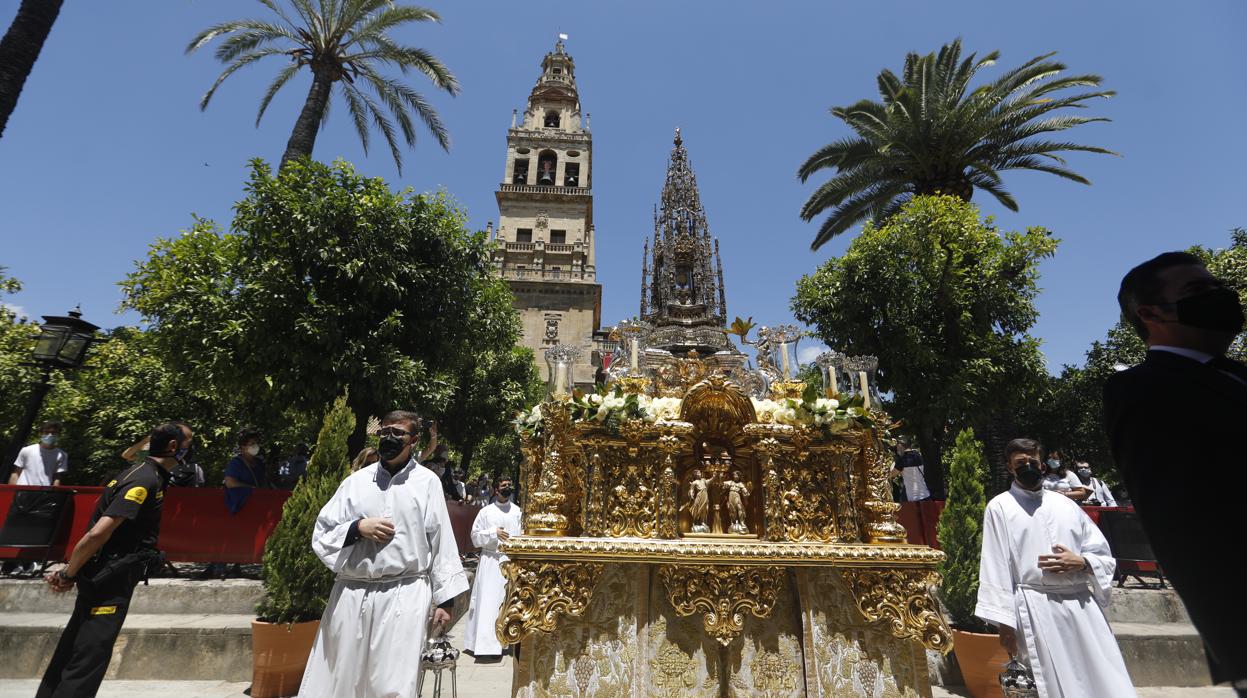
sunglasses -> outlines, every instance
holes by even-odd
[[[380,429],[378,433],[380,436],[403,437],[409,436],[411,432],[395,427],[387,427]]]

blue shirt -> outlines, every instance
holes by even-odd
[[[253,488],[266,485],[265,472],[263,460],[257,457],[255,466],[249,466],[241,456],[236,456],[230,460],[225,469],[224,473],[225,477],[231,477],[243,483],[244,487],[225,488],[225,503],[231,513],[238,513],[249,497]]]

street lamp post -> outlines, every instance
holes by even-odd
[[[33,352],[34,365],[42,369],[41,377],[32,390],[27,409],[9,446],[4,453],[4,461],[0,463],[0,472],[7,472],[13,465],[21,448],[25,445],[44,399],[51,386],[50,381],[52,369],[70,370],[80,367],[85,359],[88,348],[94,340],[94,333],[99,327],[82,319],[81,310],[77,308],[64,316],[43,316],[44,322]]]

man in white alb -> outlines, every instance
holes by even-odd
[[[505,595],[505,579],[501,571],[501,563],[507,560],[507,556],[498,551],[498,543],[522,532],[520,507],[511,502],[513,491],[511,478],[503,477],[498,480],[495,490],[495,502],[482,508],[475,519],[471,533],[471,542],[482,550],[473,586],[471,602],[467,615],[464,649],[477,658],[500,656],[503,649],[496,635],[495,626]]]
[[[453,599],[468,588],[438,477],[415,459],[420,419],[412,412],[394,411],[383,418],[378,451],[381,461],[351,473],[319,513],[312,539],[313,550],[337,576],[303,678],[299,696],[307,698],[385,698],[415,695],[431,606],[434,626],[446,624]]]
[[[1014,481],[1009,490],[997,496],[986,506],[976,615],[999,628],[1001,644],[1032,670],[1040,696],[1046,698],[1119,697],[1136,695],[1104,611],[1110,600],[1115,561],[1104,536],[1074,501],[1063,495],[1043,488],[1039,443],[1029,439],[1015,439],[1006,446],[1005,456]]]

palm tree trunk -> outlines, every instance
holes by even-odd
[[[62,6],[64,0],[23,0],[10,27],[0,42],[0,136],[2,136],[9,118],[16,106],[18,98]]]
[[[313,71],[313,81],[303,108],[294,127],[281,161],[280,168],[284,168],[289,161],[299,157],[311,157],[318,132],[332,88],[332,80],[326,76]]]

